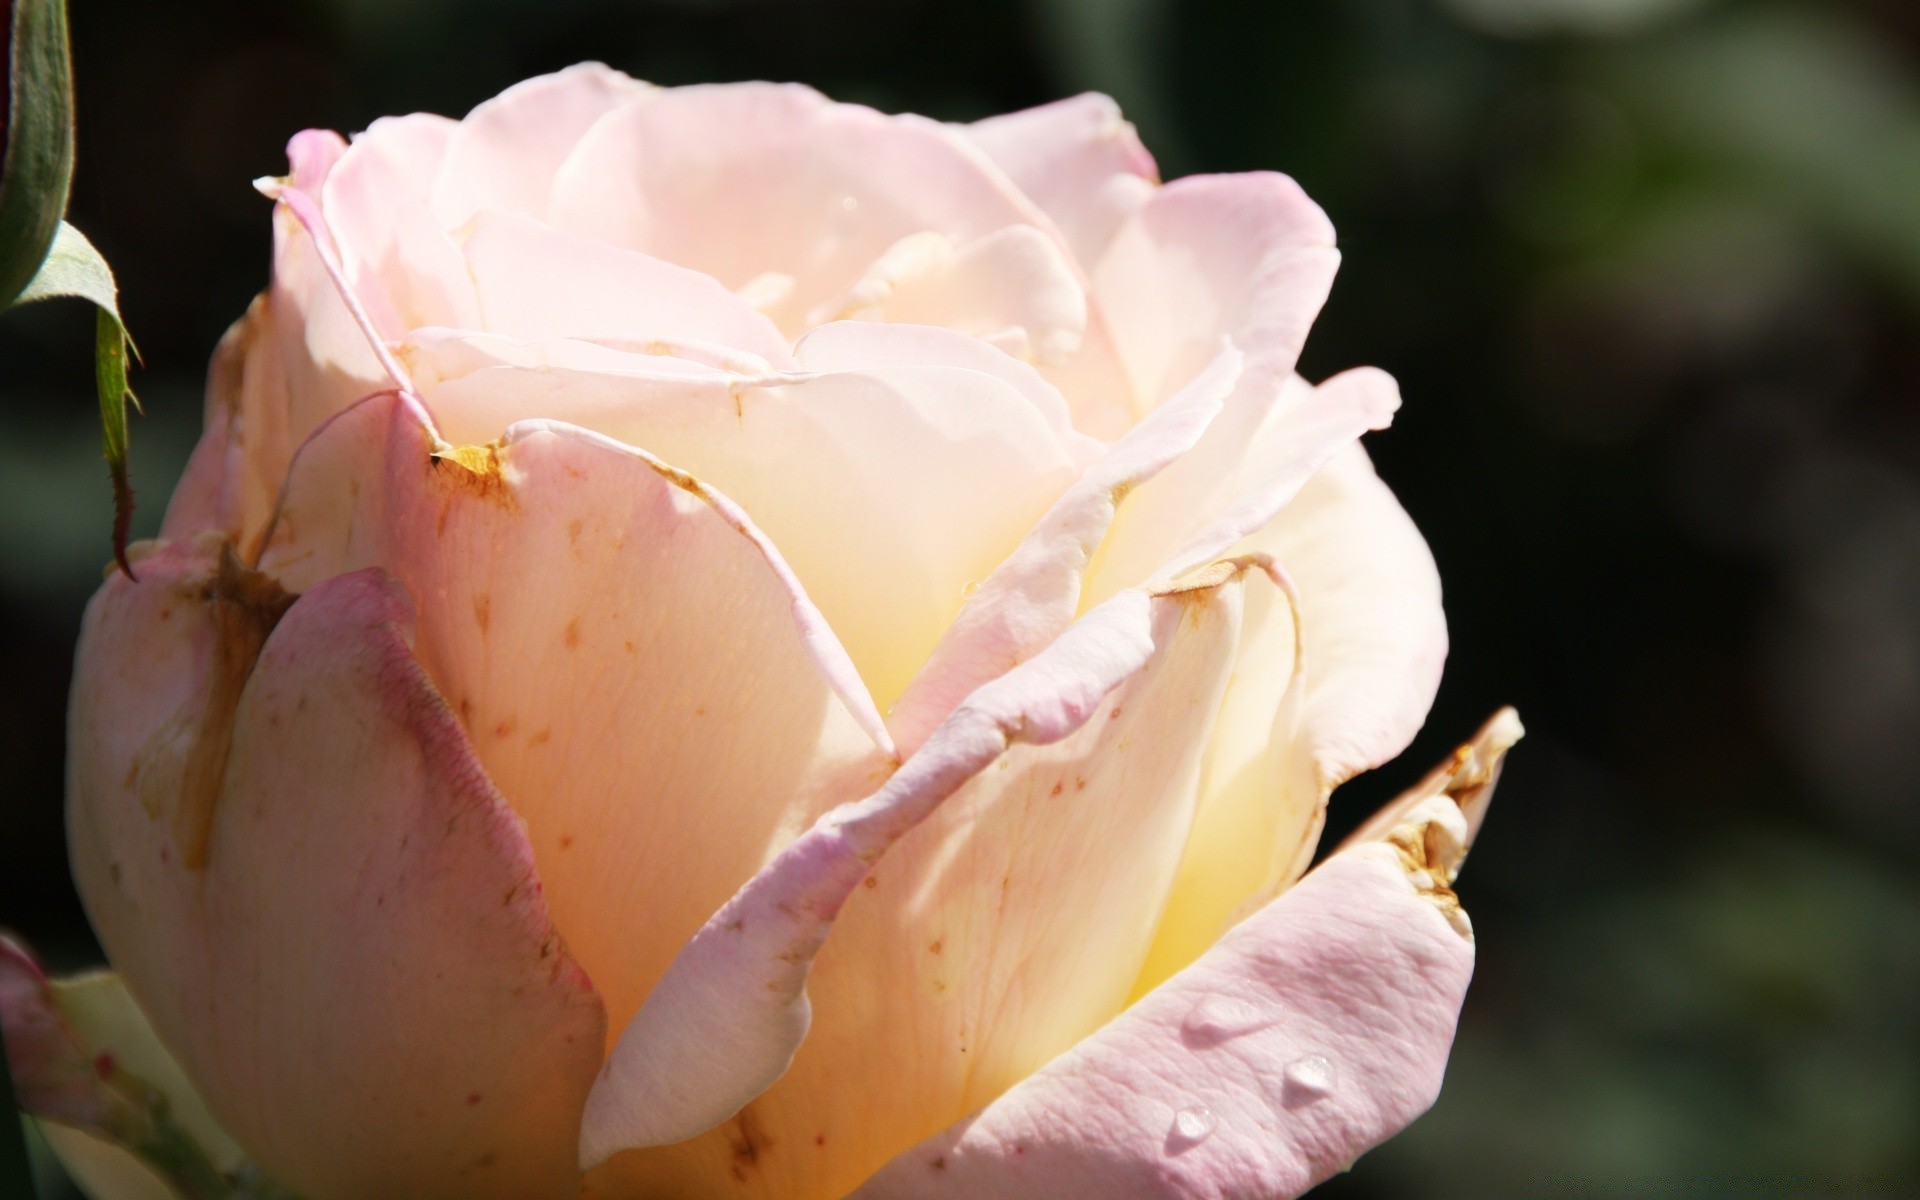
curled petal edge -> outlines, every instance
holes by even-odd
[[[1114,1021],[977,1113],[895,1158],[848,1200],[931,1200],[988,1195],[1004,1200],[1212,1200],[1275,1200],[1302,1194],[1414,1120],[1437,1096],[1474,958],[1470,927],[1450,888],[1497,779],[1501,758],[1522,733],[1516,716],[1505,708],[1447,762],[1387,808],[1316,870]]]
[[[1127,589],[1084,615],[1035,657],[971,692],[878,792],[828,812],[726,903],[685,946],[618,1040],[588,1098],[581,1139],[582,1168],[591,1169],[623,1150],[676,1143],[696,1136],[730,1118],[784,1074],[812,1023],[806,979],[841,907],[886,851],[1015,744],[1044,745],[1063,739],[1083,726],[1107,695],[1145,667],[1157,649],[1152,636],[1155,606],[1183,592],[1224,585],[1248,569],[1269,569],[1258,559],[1219,564],[1159,590]]]

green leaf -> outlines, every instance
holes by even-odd
[[[73,98],[65,0],[13,0],[10,74],[9,125],[4,166],[0,168],[0,310],[9,306],[35,275],[48,254],[66,210],[73,163]]]
[[[77,297],[96,305],[96,375],[104,448],[115,496],[114,557],[129,578],[136,577],[125,554],[134,502],[127,466],[129,439],[127,407],[139,407],[127,379],[128,352],[138,355],[117,311],[117,284],[105,259],[79,230],[62,220],[39,270],[19,294],[17,304],[59,297]]]

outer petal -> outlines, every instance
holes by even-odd
[[[1089,93],[1023,111],[989,118],[966,127],[964,133],[983,148],[1022,190],[1045,210],[1062,232],[1080,262],[1090,268],[1099,261],[1111,237],[1124,218],[1147,201],[1159,179],[1157,167],[1115,102],[1104,95]]]
[[[145,559],[140,583],[111,579],[90,608],[75,682],[69,817],[76,877],[101,941],[220,1121],[272,1176],[317,1200],[413,1196],[571,1196],[576,1185],[570,1152],[578,1105],[598,1060],[605,1012],[551,927],[522,826],[486,779],[458,725],[408,649],[409,601],[391,581],[370,572],[326,581],[295,602],[206,543],[165,545]]]
[[[353,410],[330,426],[303,451],[261,565],[293,586],[366,565],[384,566],[431,603],[421,610],[420,654],[472,736],[482,763],[525,821],[555,919],[617,1020],[624,1023],[681,945],[720,904],[819,812],[870,787],[890,766],[833,688],[864,701],[857,676],[763,534],[696,479],[584,430],[550,424],[516,428],[503,443],[441,454],[404,405],[384,396]],[[829,650],[846,671],[822,670]]]
[[[1010,225],[1048,223],[979,152],[935,123],[911,116],[887,117],[860,106],[833,104],[814,91],[797,85],[739,84],[677,88],[612,112],[583,138],[555,181],[552,219],[556,226],[699,270],[736,289],[769,272],[791,278],[794,286],[768,313],[792,335],[804,326],[806,315],[846,294],[870,264],[902,237],[932,229],[964,243]]]
[[[432,192],[433,211],[444,228],[457,228],[477,212],[491,211],[545,218],[555,174],[584,133],[606,112],[656,93],[655,89],[598,63],[586,63],[521,82],[471,111],[453,134]]]
[[[589,1107],[582,1151],[589,1162],[624,1144],[675,1141],[728,1117],[782,1072],[807,1026],[809,1004],[800,986],[830,924],[834,927],[812,975],[814,1030],[787,1075],[724,1128],[686,1145],[616,1160],[603,1175],[643,1194],[703,1195],[701,1181],[722,1178],[744,1141],[755,1153],[745,1178],[759,1195],[837,1198],[892,1152],[994,1095],[1090,1031],[1123,1006],[1190,816],[1199,750],[1231,658],[1241,592],[1231,568],[1186,590],[1156,598],[1132,592],[1083,620],[1040,656],[975,693],[877,795],[828,816],[722,910],[692,942],[622,1038]]]
[[[1303,1193],[1403,1127],[1430,1105],[1437,1093],[1473,962],[1471,933],[1448,885],[1465,851],[1469,827],[1463,808],[1483,808],[1501,755],[1519,733],[1508,712],[1425,784],[1393,807],[1384,839],[1347,848],[1220,941],[1214,949],[1103,1029],[975,1115],[901,1156],[854,1194],[855,1200],[992,1196],[1002,1200],[1278,1200]]]
[[[292,447],[288,443],[286,389],[268,308],[271,302],[265,293],[255,299],[245,316],[231,326],[217,347],[209,367],[205,401],[203,434],[168,504],[161,535],[167,538],[189,538],[200,532],[217,531],[245,546],[260,533],[269,517]]]

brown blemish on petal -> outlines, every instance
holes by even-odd
[[[544,744],[550,741],[552,734],[551,727],[545,727],[532,735],[527,742],[530,747]]]
[[[514,496],[505,479],[502,468],[505,448],[499,441],[483,445],[452,447],[432,453],[428,459],[432,474],[451,495],[456,493],[469,495],[509,507],[514,506]],[[442,532],[446,512],[442,510]]]
[[[732,1152],[731,1172],[737,1181],[746,1182],[750,1172],[760,1169],[760,1155],[772,1149],[775,1143],[766,1133],[753,1106],[748,1104],[730,1123],[723,1127]]]
[[[564,644],[570,649],[577,648],[580,643],[579,617],[575,618],[569,621],[563,633]]]
[[[198,603],[212,632],[212,651],[206,664],[205,693],[191,698],[175,716],[146,740],[127,776],[129,787],[138,784],[142,804],[150,816],[160,818],[172,801],[173,836],[187,868],[198,871],[206,866],[208,841],[230,750],[240,696],[268,636],[296,598],[271,577],[243,566],[230,541],[221,541],[216,566],[207,578],[181,586],[182,597]]]
[[[490,593],[481,593],[474,598],[473,605],[473,611],[476,624],[482,633],[487,632],[490,624]]]
[[[1379,842],[1392,847],[1409,879],[1421,893],[1431,898],[1456,931],[1471,941],[1471,926],[1452,886],[1489,803],[1507,752],[1524,733],[1513,709],[1501,709],[1467,742],[1417,784],[1380,811],[1345,841],[1339,849]],[[1459,809],[1456,815],[1443,806],[1449,801]]]

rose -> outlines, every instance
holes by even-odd
[[[1165,184],[1109,101],[1089,96],[960,128],[830,103],[802,87],[650,88],[593,65],[520,84],[458,123],[424,115],[381,121],[353,141],[301,133],[276,197],[274,282],[215,355],[205,433],[154,542],[89,607],[74,684],[70,816],[75,875],[102,943],[139,1007],[46,984],[19,952],[6,960],[8,1038],[28,1108],[135,1148],[183,1190],[196,1185],[148,1143],[208,1141],[201,1177],[251,1161],[310,1198],[572,1196],[639,1196],[1283,1196],[1305,1189],[1415,1117],[1436,1093],[1472,953],[1450,882],[1516,725],[1508,714],[1302,882],[1332,786],[1400,751],[1430,704],[1446,643],[1432,559],[1355,441],[1398,406],[1390,378],[1360,369],[1312,388],[1291,372],[1336,264],[1331,227],[1291,180],[1261,173]],[[83,1176],[99,1177],[103,1144],[69,1128],[54,1134]]]

